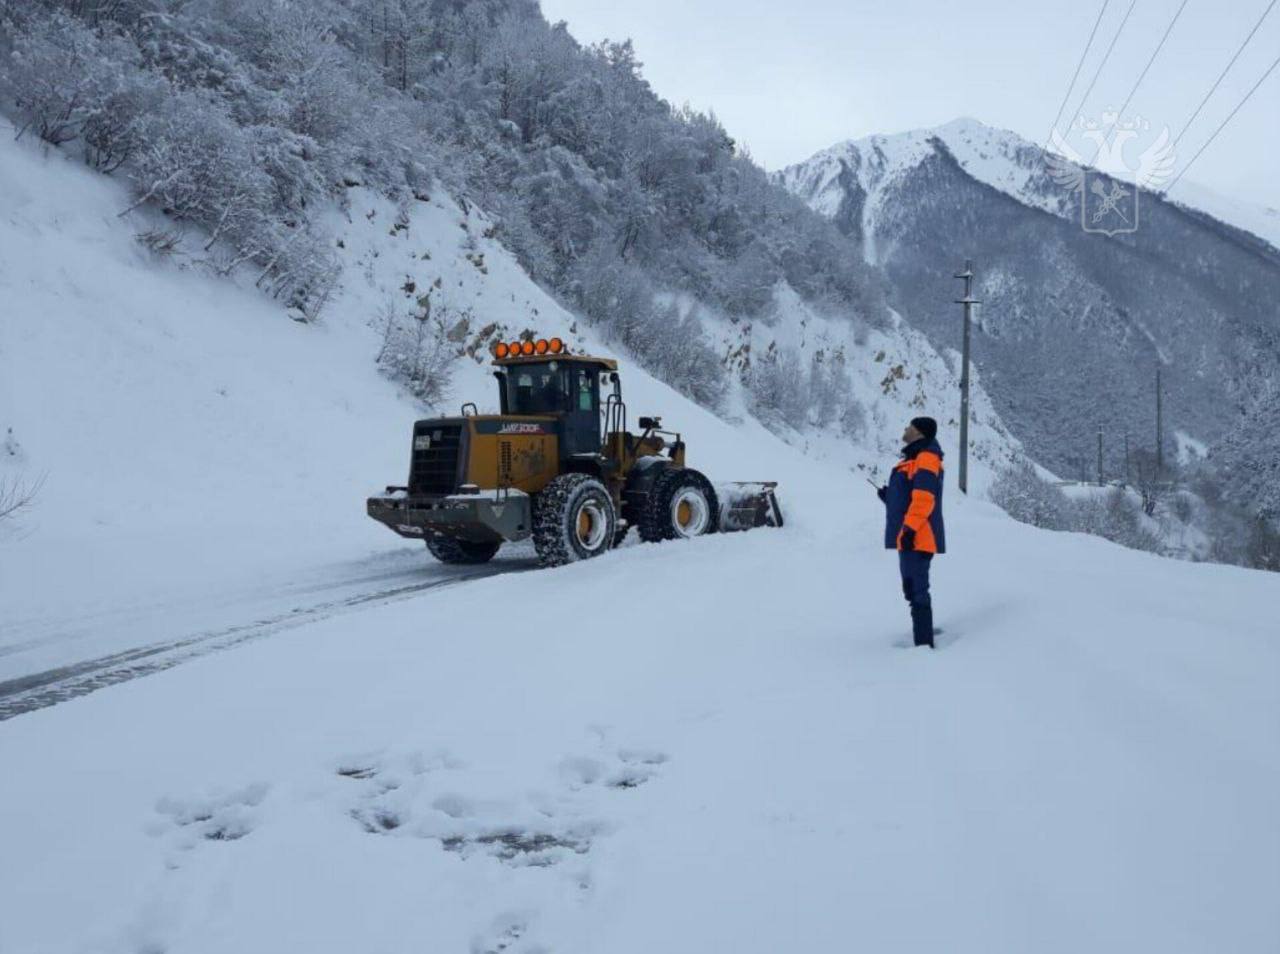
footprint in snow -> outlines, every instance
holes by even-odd
[[[259,782],[231,792],[196,798],[165,797],[158,801],[155,811],[165,819],[151,829],[153,834],[179,833],[179,848],[192,848],[200,839],[208,841],[234,841],[251,834],[259,820],[259,807],[268,794],[269,785]]]
[[[658,767],[668,760],[665,754],[656,750],[638,749],[621,749],[614,756],[604,759],[589,757],[567,757],[559,763],[558,772],[572,790],[598,784],[615,789],[633,789],[651,780],[657,773]]]
[[[512,949],[526,934],[529,928],[528,918],[516,913],[504,913],[494,918],[489,929],[471,940],[470,954],[502,954]]]
[[[552,790],[531,791],[509,798],[467,791],[474,781],[464,770],[468,766],[449,755],[426,756],[421,753],[347,758],[333,769],[340,778],[356,784],[357,801],[347,813],[368,834],[389,837],[407,837],[435,841],[444,850],[464,858],[487,857],[513,867],[548,867],[587,855],[596,839],[612,830],[612,824],[596,815],[588,793],[592,790],[631,790],[652,780],[669,757],[657,749],[624,748],[600,756],[567,756],[554,767],[562,786]]]

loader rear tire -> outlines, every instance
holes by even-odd
[[[492,559],[501,546],[501,542],[474,542],[441,535],[433,535],[426,538],[426,547],[433,556],[442,563],[470,565],[486,563]]]
[[[648,542],[690,538],[716,532],[719,527],[719,502],[715,491],[709,480],[698,471],[687,468],[670,468],[655,479],[641,512],[638,527],[641,538]]]
[[[564,473],[552,479],[535,498],[533,509],[533,542],[542,566],[557,566],[598,556],[612,549],[617,532],[617,515],[612,498],[603,483],[594,477],[581,473]]]

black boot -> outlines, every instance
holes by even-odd
[[[921,604],[913,603],[911,609],[914,643],[918,647],[923,646],[934,647],[933,638],[934,634],[931,603],[925,603]]]

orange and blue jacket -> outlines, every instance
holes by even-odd
[[[945,537],[942,508],[943,470],[942,461],[943,453],[936,440],[921,439],[903,448],[903,458],[894,468],[890,476],[885,497],[886,513],[885,548],[902,550],[902,533],[905,527],[915,531],[914,550],[918,552],[945,553]]]

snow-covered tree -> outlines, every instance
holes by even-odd
[[[1019,460],[1001,472],[992,484],[989,493],[990,499],[1016,520],[1044,529],[1065,529],[1067,524],[1066,513],[1068,502],[1061,492],[1041,477],[1029,461]]]

